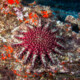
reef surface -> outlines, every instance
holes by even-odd
[[[41,5],[32,1],[31,2],[27,2],[27,5],[23,5],[21,0],[17,0],[10,2],[10,0],[6,1],[7,0],[1,0],[0,3],[0,80],[80,80],[80,14],[78,11],[77,13],[73,15],[69,14],[65,14],[67,13],[63,11],[60,12],[60,8],[59,10],[58,7],[56,12],[54,5],[54,9],[51,7],[45,4],[46,5]],[[35,56],[32,56],[33,57],[34,57],[33,60],[30,55],[30,57],[27,62],[27,64],[23,64],[23,62],[27,56],[23,55],[21,59],[18,58],[20,53],[24,54],[24,51],[22,52],[22,46],[26,48],[27,44],[29,45],[32,46],[36,47],[36,49],[41,49],[41,51],[44,51],[42,47],[46,47],[48,49],[52,47],[53,47],[54,52],[54,55],[52,55],[46,56],[46,59],[43,58],[45,57],[41,54],[39,54],[43,56],[41,58],[42,62],[41,64],[40,58],[37,59],[35,64],[34,65],[34,67],[32,67],[32,61],[34,62]],[[22,39],[26,44],[24,44],[21,46],[20,47],[20,43],[22,43],[20,39]],[[62,53],[65,55],[61,55],[55,54],[55,52]],[[49,66],[44,67],[45,60]],[[14,47],[11,45],[14,43],[19,46]],[[63,14],[64,12],[64,20],[62,19],[61,14]],[[58,44],[55,39],[59,39],[60,43]],[[63,47],[61,49],[62,43],[65,48],[66,49],[62,49]],[[56,46],[54,46],[55,45],[58,46],[59,50],[54,48]],[[34,52],[35,54],[36,50],[30,47],[28,48],[31,48]],[[40,28],[38,31],[38,27],[41,26],[42,30]],[[51,63],[54,62],[55,60],[55,64],[53,64]],[[25,34],[25,32],[29,32]],[[52,43],[55,44],[53,45],[52,46]],[[77,17],[74,16],[77,15]],[[42,34],[39,33],[43,32],[42,33]],[[22,34],[24,35],[19,35]],[[57,35],[59,36],[54,36]],[[27,39],[28,41],[25,40]],[[42,0],[44,1],[46,0]],[[54,33],[51,33],[52,32]],[[27,35],[29,36],[26,36]],[[45,35],[47,36],[44,36]],[[51,61],[52,59],[52,62]]]

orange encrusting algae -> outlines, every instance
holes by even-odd
[[[8,57],[11,58],[11,54],[8,54]]]
[[[7,56],[2,56],[1,60],[2,59],[3,60],[7,59]]]
[[[46,11],[41,11],[42,15],[44,18],[48,18],[49,16],[48,12]]]
[[[11,58],[11,53],[13,52],[13,48],[10,46],[3,45],[4,49],[5,47],[5,52],[8,54],[3,54],[2,52],[1,57],[2,60],[6,60],[7,58]]]
[[[13,4],[15,3],[18,4],[20,3],[19,0],[8,0],[8,3],[12,5]]]
[[[10,4],[14,4],[15,3],[14,0],[8,0],[9,5]]]
[[[29,21],[25,21],[25,23],[29,23]]]
[[[9,12],[3,11],[2,13],[7,15],[8,14],[16,16],[16,14],[10,11]],[[1,8],[0,9],[1,10],[5,9],[3,8],[5,7]]]
[[[26,78],[30,75],[30,76],[35,77],[37,76],[42,77],[43,74],[46,74],[44,73],[39,73],[41,74],[35,73],[32,74],[31,72],[27,73],[26,71],[24,75],[22,75],[18,73],[17,74],[17,70],[12,70],[14,73],[15,74],[18,76],[20,76]],[[51,76],[52,76],[52,73],[50,72],[46,72]],[[57,70],[53,71],[56,73],[57,73]]]
[[[50,71],[49,75],[52,76],[52,73]]]
[[[61,62],[61,66],[62,65],[66,64],[66,62]]]
[[[33,12],[29,13],[29,19],[27,21],[25,17],[24,16],[23,20],[19,19],[20,22],[22,23],[24,20],[26,24],[31,22],[32,24],[37,25],[38,19],[37,21],[38,15],[35,13],[31,13]]]
[[[18,62],[20,61],[16,59],[15,61]]]
[[[8,46],[5,51],[8,53],[12,53],[13,52],[13,48],[9,46]]]
[[[20,22],[24,22],[23,21],[19,19]]]
[[[29,13],[29,17],[30,21],[33,21],[31,22],[35,25],[37,25],[36,21],[37,22],[38,15],[35,13],[31,13],[33,12]]]
[[[4,60],[6,60],[8,58],[14,58],[10,56],[12,55],[11,54],[9,54],[13,52],[13,48],[10,46],[3,45],[3,47],[4,47],[7,54],[7,56],[4,56],[3,52],[1,55],[1,59]],[[23,76],[21,77],[27,78],[28,75],[31,75],[30,71],[29,73],[25,73],[25,75],[21,75],[17,73],[17,70],[12,70],[14,73],[15,74],[18,76]],[[36,73],[35,73],[31,76],[34,77],[37,75],[39,75]],[[16,59],[15,62],[19,62],[20,61]],[[43,75],[41,74],[39,74],[40,77]],[[23,58],[24,58],[24,57],[23,56]]]

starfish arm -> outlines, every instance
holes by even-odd
[[[36,52],[34,55],[33,53],[32,62],[32,67],[34,67],[34,64],[36,60],[37,56]]]
[[[58,41],[63,41],[64,43],[64,38],[63,38],[59,36],[55,36],[55,39]]]
[[[22,59],[24,55],[26,50],[28,49],[26,48],[22,48],[22,49],[19,54],[18,58],[21,59]]]
[[[59,30],[55,29],[51,29],[51,33],[53,34],[57,32]]]
[[[56,47],[52,49],[54,52],[60,55],[63,55],[63,53]]]
[[[41,17],[39,20],[38,27],[41,27]]]
[[[27,32],[23,31],[19,31],[20,34],[26,35]]]
[[[43,28],[43,33],[45,31],[49,31],[49,23],[50,25],[49,21]]]
[[[23,46],[25,44],[22,42],[18,43],[16,43],[12,44],[12,47]]]
[[[32,28],[34,27],[28,24],[25,25],[30,29],[34,29]]]
[[[45,54],[41,53],[40,57],[42,62],[45,67],[46,67],[46,65]]]
[[[65,47],[60,43],[55,41],[53,44],[56,46],[61,47],[59,48],[65,49]]]
[[[52,52],[48,52],[50,53],[47,53],[49,57],[53,64],[55,64],[55,62],[53,58]]]
[[[48,28],[50,23],[49,21],[44,27],[44,28]]]
[[[26,64],[29,57],[31,53],[30,51],[27,51],[23,61],[23,64]]]
[[[34,48],[32,59],[31,63],[32,61],[32,67],[34,67],[35,60],[37,59],[38,54],[38,50]]]
[[[25,38],[26,37],[14,36],[16,38],[20,40],[24,40]]]

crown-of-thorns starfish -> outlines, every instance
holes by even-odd
[[[31,59],[32,57],[31,63],[32,61],[32,65],[33,67],[38,56],[39,58],[40,56],[41,61],[44,66],[46,66],[47,62],[45,58],[46,54],[47,55],[52,63],[55,64],[55,62],[52,56],[54,53],[60,54],[63,55],[63,53],[58,49],[60,48],[64,49],[64,46],[60,43],[59,43],[61,39],[60,37],[56,35],[57,30],[55,29],[49,29],[50,27],[49,26],[49,22],[43,27],[42,28],[41,21],[40,19],[39,24],[37,27],[32,27],[34,26],[28,25],[26,26],[28,30],[25,32],[21,32],[20,30],[20,34],[24,35],[22,36],[24,37],[21,37],[17,35],[14,37],[20,40],[22,40],[22,42],[20,43],[15,43],[11,45],[15,46],[19,46],[17,47],[22,46],[23,47],[20,53],[19,54],[19,59],[20,59],[24,58],[22,57],[25,56],[23,63],[27,63],[28,57],[29,59],[31,54],[32,56]]]

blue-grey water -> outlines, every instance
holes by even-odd
[[[36,3],[42,5],[49,6],[53,9],[52,10],[57,11],[60,13],[58,14],[54,13],[52,14],[58,15],[63,19],[68,15],[72,15],[76,18],[79,16],[77,15],[80,11],[80,0],[22,0],[22,4],[25,5],[28,3],[33,3],[31,2],[36,1]]]

